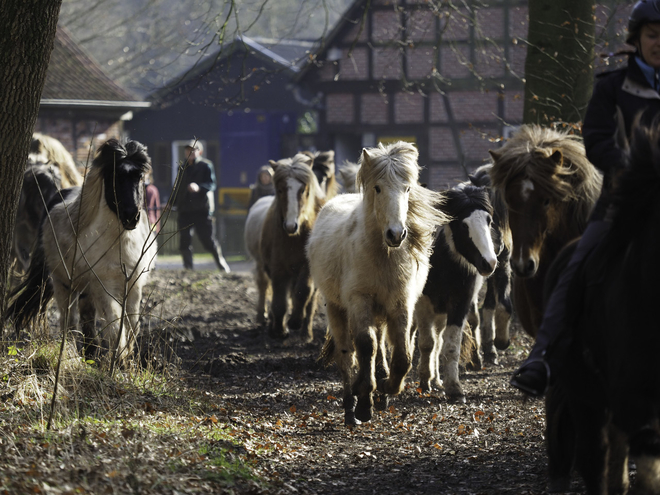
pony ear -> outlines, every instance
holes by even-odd
[[[563,154],[560,149],[554,149],[552,153],[549,158],[556,164],[559,166],[563,166]]]
[[[489,153],[493,161],[494,162],[500,161],[499,160],[501,156],[501,153],[497,151],[493,150],[489,150]]]
[[[279,165],[277,161],[271,160],[268,161],[269,165],[273,168],[273,170],[277,169],[278,165]]]
[[[362,152],[362,156],[361,156],[363,163],[369,161],[371,157],[369,156],[367,148],[363,148]]]

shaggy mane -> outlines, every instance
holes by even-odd
[[[575,213],[577,222],[586,222],[593,206],[598,198],[602,183],[602,178],[598,171],[587,159],[582,139],[577,136],[536,125],[523,125],[499,150],[490,151],[494,161],[490,174],[494,188],[504,192],[512,182],[524,177],[532,181],[538,187],[559,203],[573,202],[576,207]],[[550,157],[557,151],[561,153],[561,159],[557,162]]]

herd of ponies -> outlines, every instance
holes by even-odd
[[[311,343],[314,315],[320,302],[326,308],[327,330],[319,359],[337,365],[343,383],[344,424],[357,426],[388,405],[388,397],[400,393],[412,366],[413,346],[417,341],[420,356],[418,373],[421,389],[442,388],[448,400],[466,402],[459,375],[462,341],[467,335],[474,343],[466,360],[470,369],[498,363],[498,350],[507,349],[513,307],[524,330],[534,338],[542,316],[544,299],[588,221],[602,186],[602,176],[587,159],[581,139],[567,132],[526,124],[499,148],[490,151],[490,161],[451,189],[436,192],[419,183],[418,151],[412,143],[400,142],[363,149],[356,163],[345,163],[336,170],[333,151],[300,154],[273,162],[275,194],[260,199],[250,208],[245,225],[245,245],[254,262],[258,295],[256,320],[275,339],[295,338]],[[588,493],[625,493],[629,490],[628,459],[634,457],[637,470],[634,487],[638,493],[660,493],[660,378],[655,364],[660,337],[653,311],[660,265],[654,262],[660,240],[660,125],[635,128],[630,142],[623,143],[629,163],[612,196],[614,214],[607,237],[580,268],[568,307],[568,325],[574,335],[566,364],[548,391],[546,403],[550,490],[568,490],[574,468],[583,476]],[[138,333],[141,292],[158,251],[144,211],[144,176],[150,169],[150,158],[141,143],[110,140],[100,146],[84,180],[41,148],[36,142],[25,173],[14,255],[23,276],[12,289],[5,315],[18,331],[32,326],[53,297],[59,307],[61,331],[81,334],[80,347],[88,355],[108,348],[112,361],[132,358]],[[485,284],[485,297],[479,309],[479,295]]]

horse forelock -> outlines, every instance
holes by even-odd
[[[324,195],[314,173],[309,165],[303,160],[295,160],[295,156],[291,164],[287,164],[280,161],[275,169],[273,180],[276,190],[280,187],[288,187],[286,183],[288,179],[294,179],[309,187],[309,199],[300,213],[302,219],[313,223],[318,212],[323,205],[323,199]],[[277,208],[284,207],[276,197],[275,203]]]
[[[376,148],[365,149],[360,157],[358,164],[359,168],[356,177],[356,182],[359,190],[367,191],[381,178],[394,182],[406,181],[410,183],[416,183],[419,176],[418,151],[412,144],[402,141],[386,145],[381,144]]]

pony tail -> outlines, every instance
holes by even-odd
[[[17,332],[26,327],[42,313],[46,311],[47,306],[54,294],[52,282],[45,261],[45,256],[42,242],[40,240],[31,255],[30,264],[25,280],[8,294],[9,304],[3,316],[5,321],[12,320],[14,328]],[[38,231],[40,238],[42,229]]]

